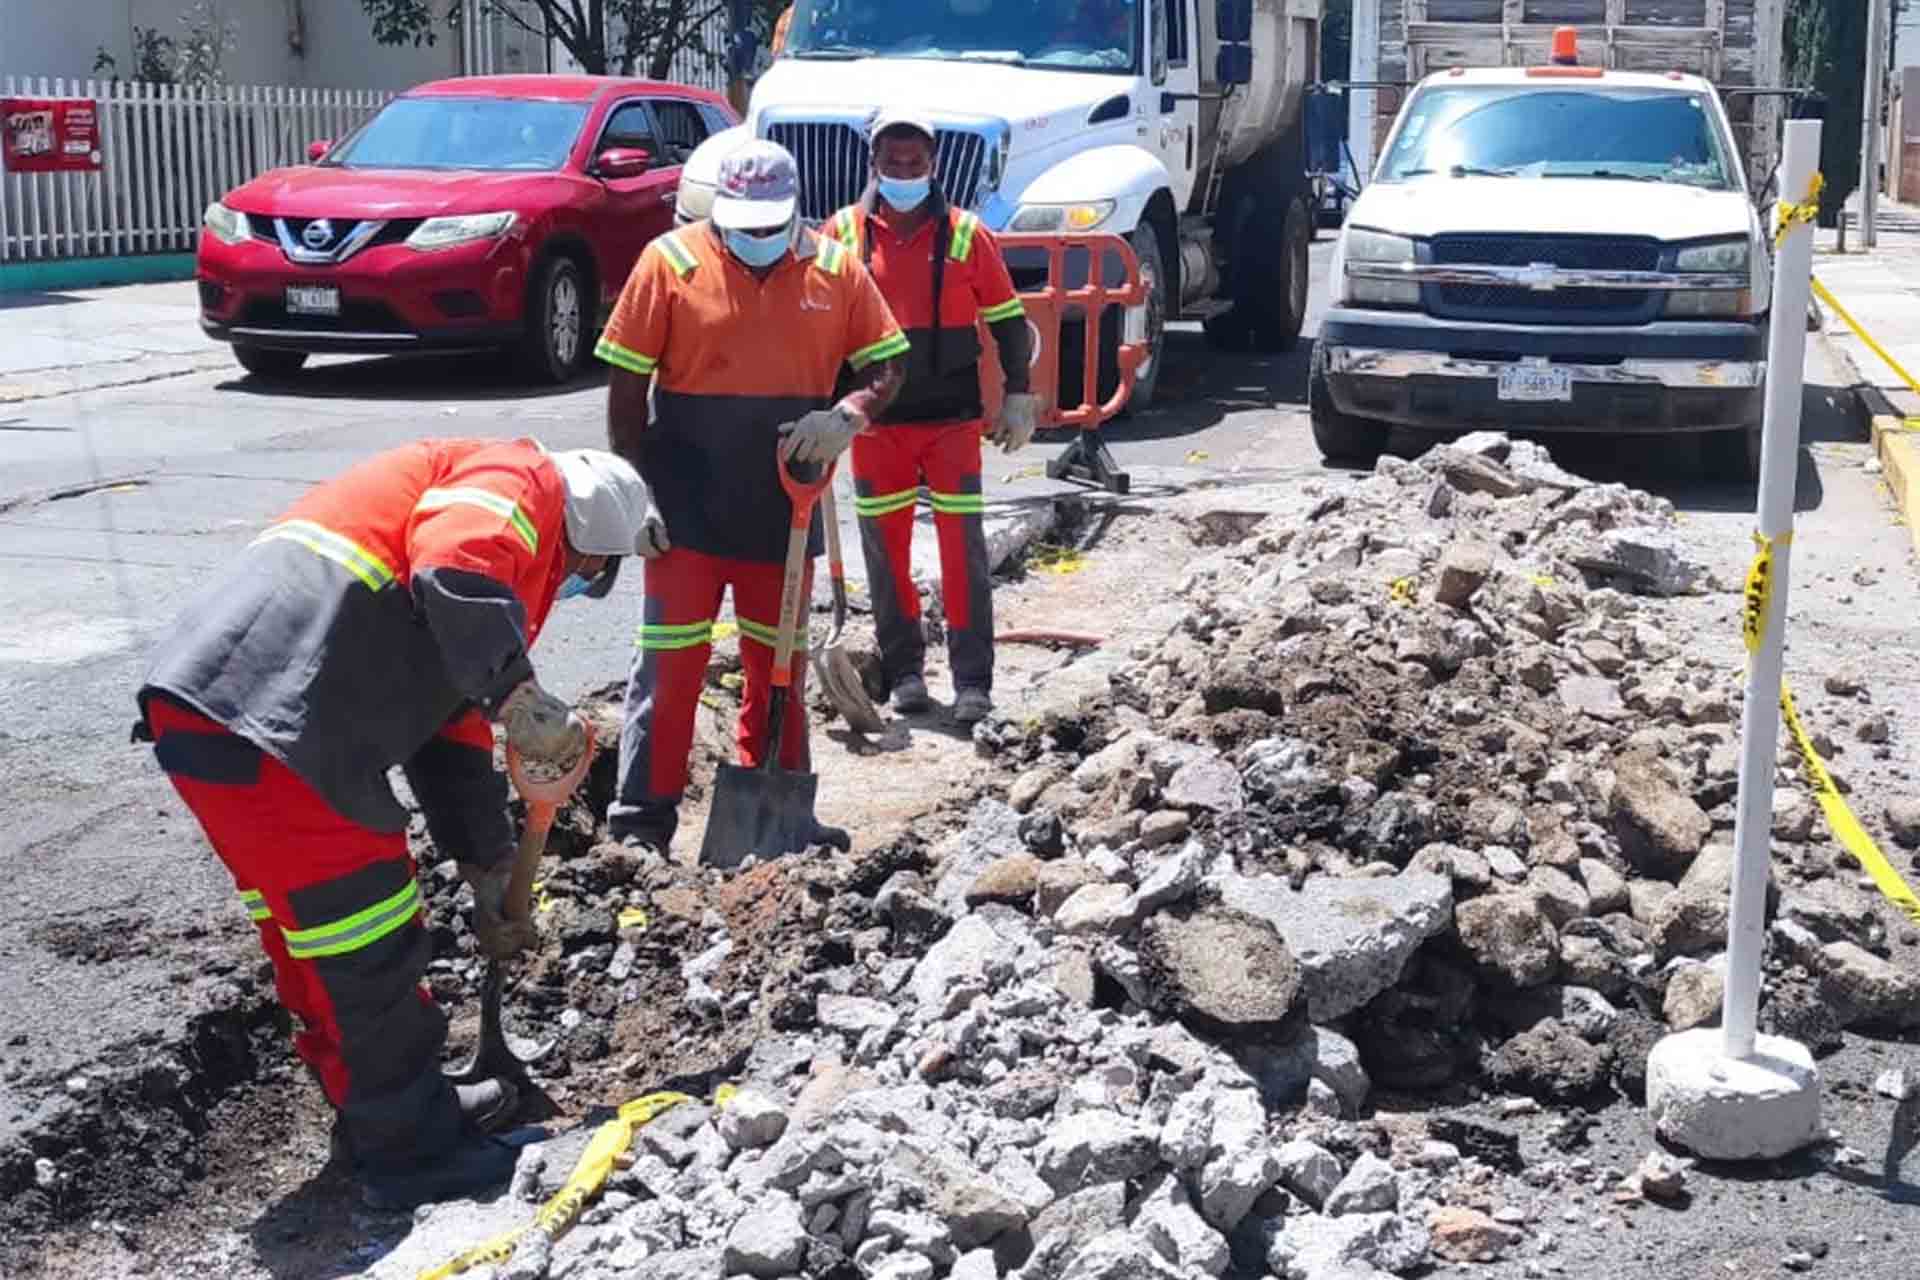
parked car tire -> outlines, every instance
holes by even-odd
[[[529,290],[525,332],[521,343],[520,360],[527,374],[540,383],[561,384],[576,378],[584,364],[590,335],[585,277],[578,264],[568,257],[556,255],[545,258],[535,271]]]
[[[278,379],[290,377],[301,370],[309,358],[306,352],[263,347],[235,343],[232,349],[236,360],[249,374],[266,379]]]
[[[1390,424],[1345,414],[1335,406],[1328,389],[1325,348],[1316,344],[1309,365],[1308,394],[1310,421],[1315,442],[1324,459],[1329,462],[1372,464],[1385,449],[1391,432]]]

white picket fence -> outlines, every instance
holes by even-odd
[[[203,92],[171,85],[23,77],[0,77],[0,97],[89,99],[97,104],[103,169],[94,173],[0,174],[0,262],[184,252],[192,250],[207,203],[274,166],[303,163],[311,141],[338,138],[367,118],[393,95],[382,92],[234,85]]]

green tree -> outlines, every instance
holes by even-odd
[[[1794,87],[1811,86],[1826,97],[1820,164],[1825,183],[1822,198],[1821,223],[1832,226],[1842,205],[1861,186],[1860,159],[1866,49],[1869,36],[1867,6],[1859,0],[1788,0],[1785,22],[1785,83]],[[1880,63],[1891,71],[1893,22],[1889,22],[1889,46]],[[1783,199],[1798,199],[1802,193],[1782,193]]]

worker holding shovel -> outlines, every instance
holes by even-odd
[[[809,759],[802,659],[778,681],[774,672],[794,506],[782,481],[779,459],[821,475],[899,389],[908,341],[856,256],[797,224],[798,176],[793,157],[774,142],[751,140],[722,159],[710,218],[655,239],[636,263],[596,351],[612,367],[607,424],[611,446],[646,477],[659,509],[649,525],[644,608],[627,694],[618,787],[608,818],[613,836],[664,855],[675,835],[716,614],[729,587],[740,629],[745,691],[735,737],[740,764],[755,767],[772,747],[765,738],[776,683],[786,690],[778,757],[782,770],[806,772]],[[818,522],[805,529],[805,565],[822,550]],[[856,386],[836,403],[832,397],[843,365],[853,371]],[[815,842],[846,845],[845,833],[821,828]]]
[[[510,1084],[487,1078],[457,1086],[438,1067],[447,1021],[421,983],[431,951],[402,809],[386,779],[400,765],[439,851],[454,858],[474,893],[473,929],[483,952],[504,959],[535,938],[524,905],[509,905],[516,848],[489,720],[504,725],[510,757],[556,773],[576,769],[591,740],[582,719],[537,681],[528,654],[558,600],[605,596],[645,529],[649,494],[631,465],[605,451],[549,452],[533,440],[426,440],[377,456],[311,492],[265,531],[163,637],[138,694],[143,717],[137,727],[232,875],[272,964],[281,1001],[302,1023],[293,1042],[339,1115],[336,1128],[371,1205],[392,1209],[474,1194],[509,1178],[517,1153],[482,1132],[511,1118],[517,1100]]]

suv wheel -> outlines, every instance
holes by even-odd
[[[1308,387],[1310,420],[1315,443],[1327,462],[1373,464],[1386,447],[1391,429],[1388,424],[1343,413],[1334,405],[1327,383],[1327,357],[1323,346],[1316,344],[1310,361]]]
[[[578,375],[586,355],[587,327],[584,278],[579,266],[568,257],[547,257],[536,271],[529,297],[526,334],[522,340],[521,358],[529,375],[542,382],[561,384]]]
[[[249,374],[266,379],[277,379],[289,377],[301,370],[309,358],[305,352],[236,344],[232,348],[236,360]]]

